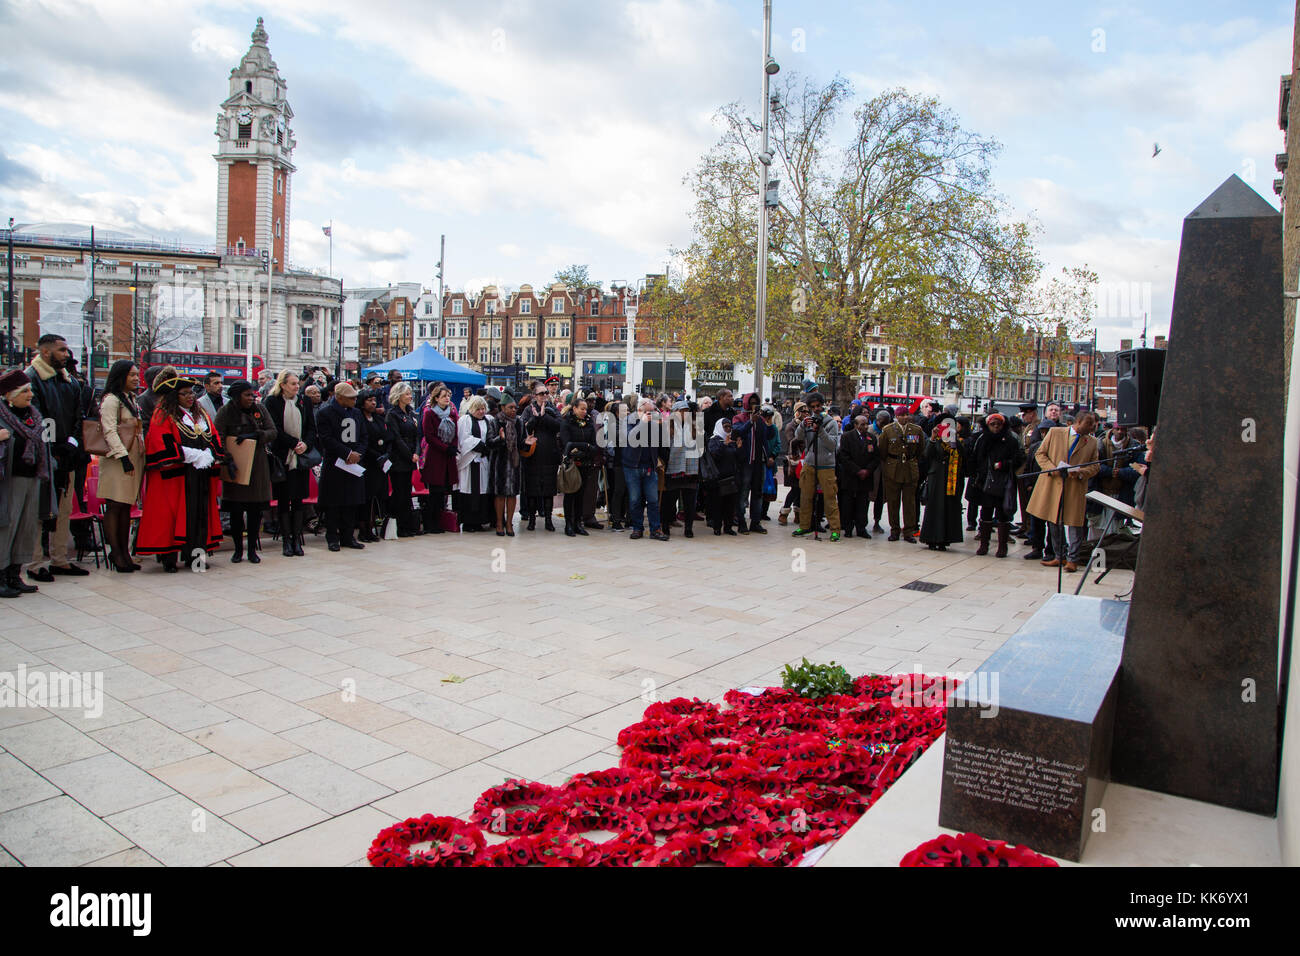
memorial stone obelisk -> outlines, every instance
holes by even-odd
[[[1273,813],[1277,794],[1277,682],[1281,552],[1284,401],[1281,214],[1234,174],[1184,219],[1171,321],[1171,328],[1138,567],[1121,666],[1111,769],[1113,781],[1259,813]]]

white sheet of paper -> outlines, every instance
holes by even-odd
[[[1058,463],[1058,467],[1061,468],[1067,468],[1069,467],[1067,462],[1062,461]]]
[[[342,458],[336,458],[335,467],[353,475],[359,477],[364,476],[365,468],[359,464],[349,464]]]

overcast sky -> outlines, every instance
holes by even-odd
[[[577,261],[606,283],[662,270],[668,248],[688,242],[690,196],[681,181],[717,137],[712,114],[727,101],[759,102],[762,4],[756,0],[281,0],[273,5],[112,0],[1,0],[0,216],[21,222],[78,221],[211,245],[216,225],[215,117],[258,15],[265,17],[270,49],[288,86],[296,139],[290,259],[297,267],[326,268],[329,246],[319,227],[334,220],[334,270],[349,286],[405,280],[432,286],[440,232],[448,235],[447,278],[452,288],[547,283],[558,268]],[[1182,218],[1229,175],[1237,173],[1273,204],[1273,156],[1284,149],[1277,121],[1279,75],[1289,70],[1293,7],[1287,2],[1003,3],[775,0],[774,54],[783,68],[823,81],[842,73],[863,99],[893,85],[936,95],[970,128],[1003,144],[994,179],[1020,215],[1035,215],[1043,227],[1040,248],[1052,267],[1088,264],[1112,291],[1133,282],[1149,290],[1152,333],[1167,330]],[[1124,314],[1104,314],[1098,323],[1103,348],[1141,330],[1142,293]]]

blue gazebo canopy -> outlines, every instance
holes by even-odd
[[[486,377],[482,374],[450,360],[428,343],[422,343],[411,352],[391,361],[363,369],[363,376],[376,372],[386,374],[392,370],[400,371],[404,380],[428,382],[440,381],[450,385],[480,387],[486,385]]]

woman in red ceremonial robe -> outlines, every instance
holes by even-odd
[[[216,469],[227,460],[215,427],[205,411],[195,404],[192,379],[176,378],[155,385],[158,400],[146,441],[146,468],[148,473],[135,552],[159,555],[167,573],[178,571],[178,554],[186,565],[216,550],[223,538],[218,505],[219,480]]]

